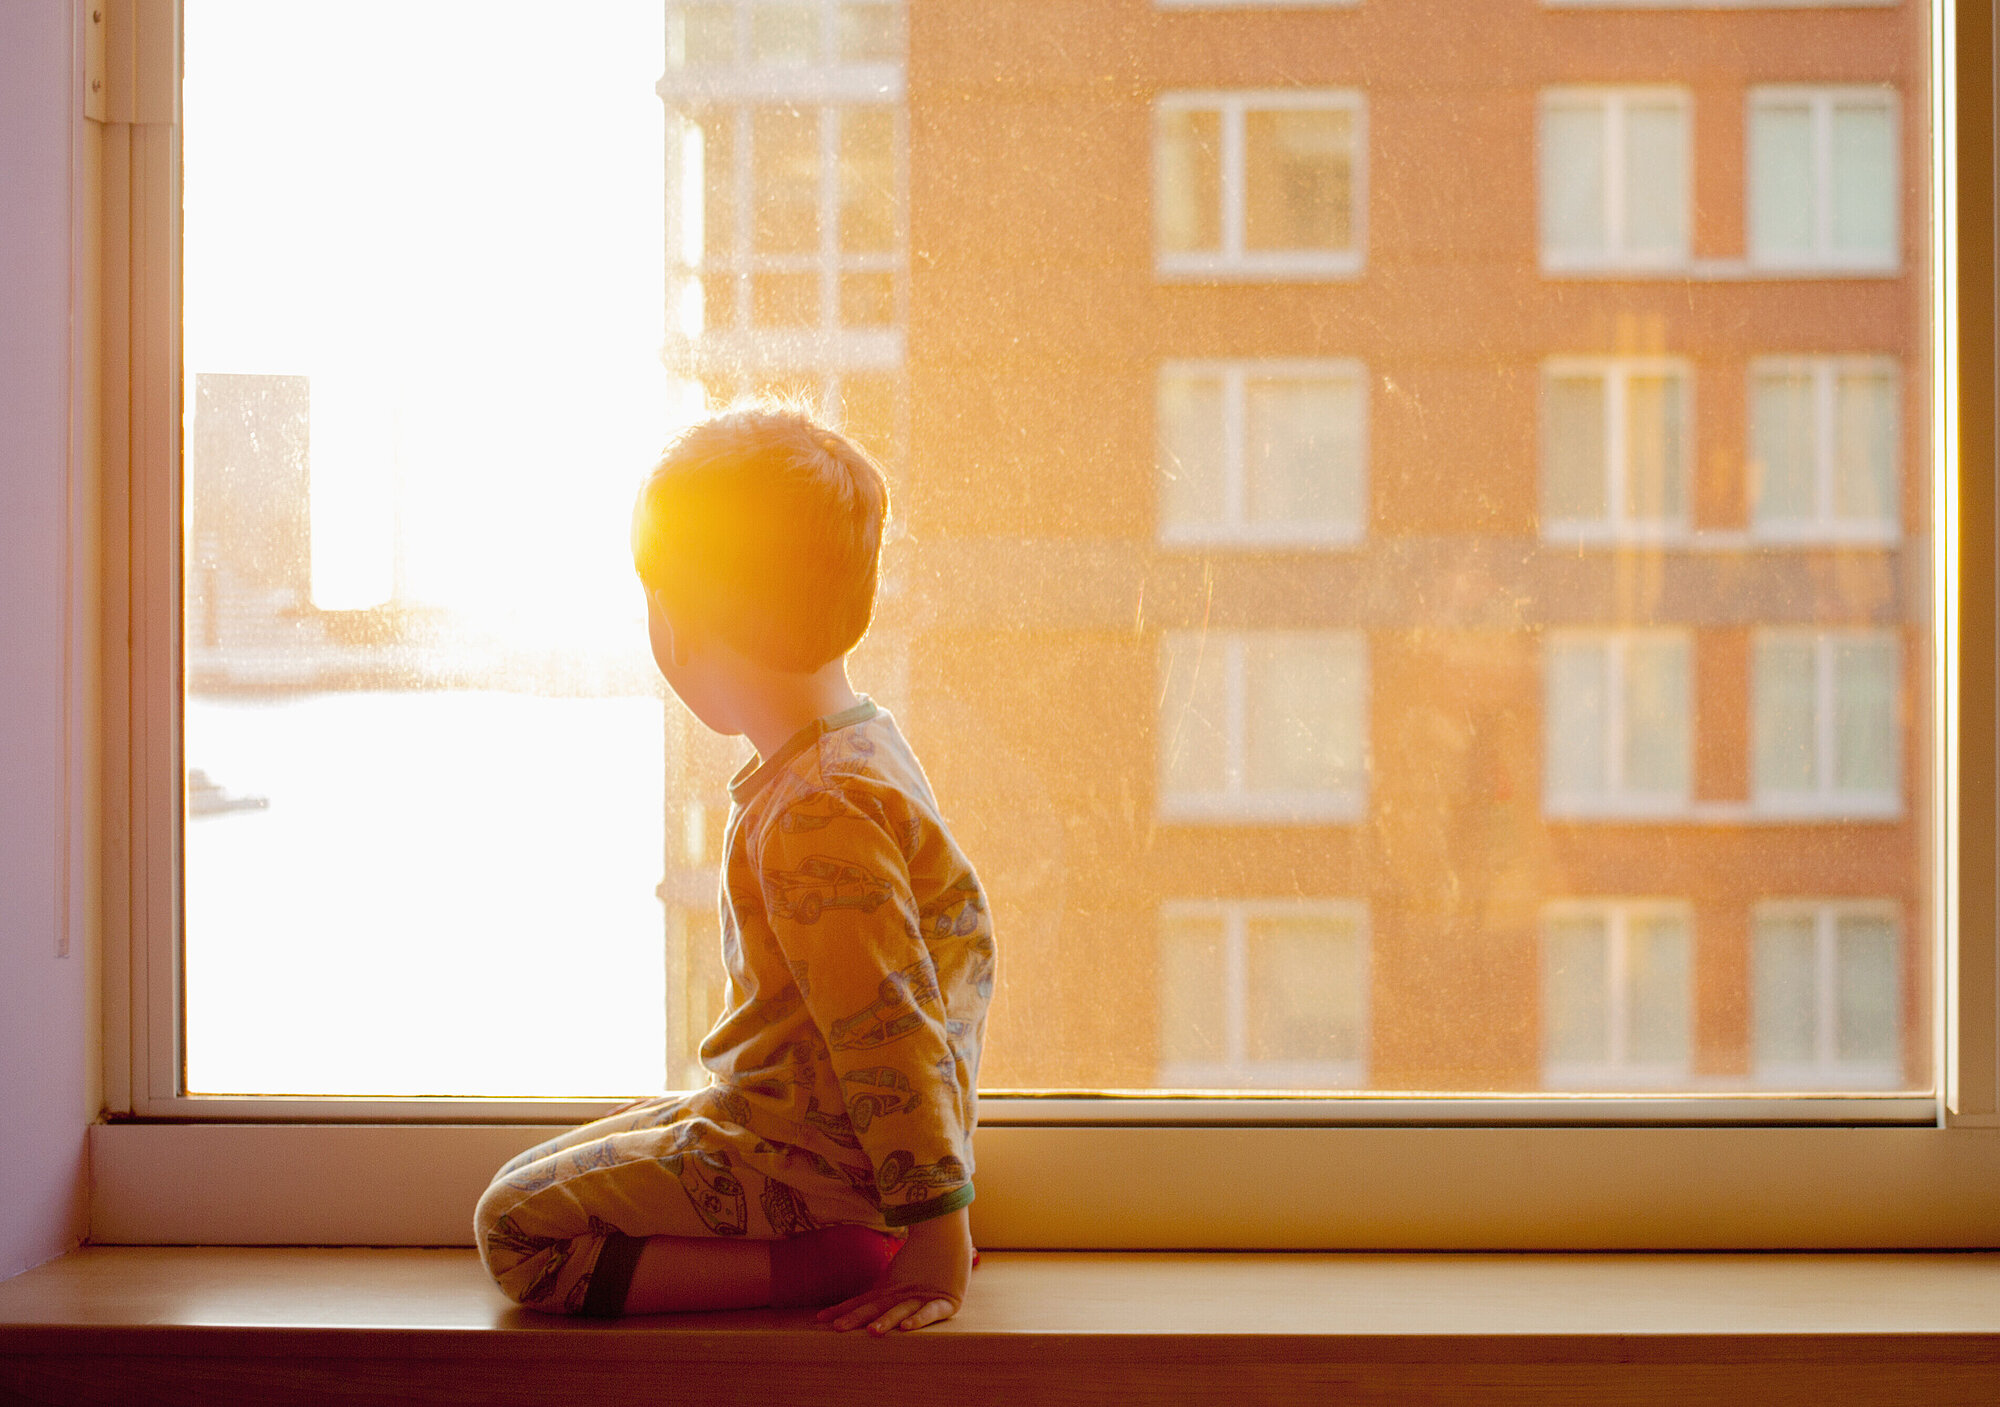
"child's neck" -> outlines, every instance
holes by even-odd
[[[762,760],[771,758],[793,736],[816,720],[854,707],[860,700],[849,681],[843,656],[811,674],[768,673],[748,695],[739,700],[737,721]]]

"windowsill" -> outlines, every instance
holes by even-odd
[[[540,1401],[639,1386],[656,1395],[666,1364],[680,1401],[827,1402],[929,1400],[949,1375],[953,1402],[1305,1400],[1344,1382],[1436,1401],[1561,1403],[1605,1400],[1607,1388],[1652,1401],[1812,1387],[1841,1402],[1902,1401],[1917,1382],[1927,1403],[1983,1401],[2000,1358],[2000,1255],[1556,1255],[1001,1253],[987,1256],[960,1316],[923,1334],[883,1341],[819,1330],[806,1311],[759,1311],[576,1322],[517,1310],[496,1291],[469,1250],[88,1248],[0,1285],[0,1382],[27,1400]]]

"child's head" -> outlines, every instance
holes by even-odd
[[[872,616],[880,546],[888,509],[887,481],[872,458],[847,438],[791,406],[758,405],[729,410],[691,426],[671,443],[639,494],[632,528],[634,560],[657,614],[663,614],[678,640],[719,643],[760,667],[807,675],[844,656],[863,637]]]

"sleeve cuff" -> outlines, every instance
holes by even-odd
[[[891,1228],[905,1227],[950,1214],[972,1203],[975,1197],[974,1186],[969,1182],[957,1188],[925,1201],[902,1206],[886,1207],[882,1209],[882,1221]]]

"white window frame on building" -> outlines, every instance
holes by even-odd
[[[908,121],[904,62],[838,60],[840,0],[811,0],[827,62],[759,62],[752,53],[752,26],[759,13],[773,8],[750,0],[716,0],[734,10],[736,63],[670,66],[657,88],[668,110],[666,242],[671,261],[668,276],[668,333],[662,354],[672,370],[689,377],[739,379],[746,386],[799,379],[817,386],[823,406],[838,414],[840,377],[858,373],[900,373],[905,363],[908,296]],[[754,120],[757,110],[780,108],[816,113],[819,145],[818,249],[799,253],[758,252],[753,246]],[[883,110],[891,116],[895,178],[893,248],[881,252],[841,249],[840,120],[856,110]],[[731,123],[733,250],[714,258],[705,247],[706,182],[696,156],[698,122],[703,119]],[[817,276],[818,318],[811,324],[758,326],[754,318],[754,279],[767,275]],[[844,275],[887,276],[892,280],[893,313],[888,323],[848,324],[842,318],[841,280]],[[726,325],[710,326],[703,311],[712,281],[725,280],[733,307]]]
[[[1902,263],[1900,95],[1886,85],[1784,85],[1752,87],[1747,98],[1745,137],[1745,250],[1750,266],[1762,271],[1808,274],[1896,274]],[[1834,246],[1834,186],[1833,113],[1841,105],[1876,107],[1887,114],[1889,168],[1886,197],[1892,223],[1887,251],[1844,251]],[[1809,216],[1813,234],[1811,248],[1795,252],[1766,246],[1757,229],[1758,187],[1763,160],[1758,140],[1758,116],[1761,109],[1802,105],[1811,113],[1813,206]]]
[[[1364,817],[1368,800],[1369,668],[1367,636],[1359,630],[1255,631],[1185,630],[1164,632],[1161,647],[1162,684],[1169,683],[1169,670],[1221,670],[1226,714],[1220,725],[1226,748],[1225,785],[1218,791],[1175,790],[1169,786],[1170,758],[1185,720],[1163,715],[1158,721],[1158,815],[1169,821],[1231,823],[1352,823]],[[1345,790],[1265,790],[1248,786],[1249,649],[1259,642],[1282,643],[1287,640],[1313,642],[1352,656],[1362,755],[1358,765],[1359,785]],[[1162,688],[1163,706],[1170,706],[1173,689]]]
[[[1755,630],[1752,638],[1750,784],[1753,810],[1767,816],[1894,820],[1903,815],[1905,717],[1902,707],[1902,646],[1894,629],[1784,629]],[[1887,791],[1858,790],[1837,785],[1834,779],[1838,757],[1839,712],[1841,697],[1837,666],[1839,645],[1850,642],[1887,646],[1890,662],[1890,692],[1897,705],[1890,727],[1892,781]],[[1809,644],[1813,660],[1813,733],[1811,748],[1814,785],[1806,790],[1767,790],[1759,779],[1761,698],[1765,683],[1761,653],[1768,644]]]
[[[1682,629],[1551,630],[1544,638],[1544,813],[1550,817],[1584,820],[1670,817],[1688,813],[1691,798],[1696,658],[1692,631]],[[1686,775],[1676,791],[1644,791],[1629,785],[1626,777],[1631,655],[1635,645],[1676,646],[1684,652],[1686,691],[1680,745]],[[1599,651],[1603,694],[1602,766],[1605,785],[1600,793],[1582,793],[1559,789],[1555,773],[1554,752],[1559,734],[1571,725],[1556,697],[1559,653],[1570,649]]]
[[[1537,145],[1538,245],[1543,272],[1559,274],[1626,274],[1671,273],[1686,270],[1691,258],[1694,160],[1692,98],[1687,89],[1672,85],[1564,86],[1545,89],[1539,96]],[[1628,168],[1625,137],[1630,107],[1639,104],[1672,106],[1679,112],[1683,170],[1680,191],[1680,241],[1677,246],[1648,249],[1632,248],[1627,222],[1627,194],[1634,175]],[[1601,181],[1604,248],[1597,251],[1564,249],[1553,243],[1550,214],[1553,195],[1550,114],[1559,109],[1600,111],[1603,137]]]
[[[1575,899],[1548,905],[1542,914],[1544,1054],[1542,1069],[1544,1089],[1583,1092],[1656,1088],[1688,1088],[1692,1083],[1693,1033],[1693,978],[1696,941],[1692,908],[1685,901],[1666,899]],[[1601,1062],[1557,1062],[1548,1051],[1548,1013],[1552,1010],[1549,931],[1556,922],[1581,920],[1601,921],[1606,945],[1605,978],[1606,1058]],[[1678,918],[1687,947],[1688,984],[1683,1009],[1689,1024],[1684,1036],[1685,1058],[1676,1062],[1640,1063],[1631,1053],[1634,1020],[1631,949],[1634,920],[1662,917]]]
[[[1158,540],[1164,544],[1326,547],[1352,546],[1364,538],[1368,512],[1369,376],[1359,359],[1182,360],[1164,362],[1159,369],[1156,405],[1157,480],[1162,486],[1158,519]],[[1261,379],[1348,382],[1355,390],[1357,422],[1350,430],[1356,445],[1355,483],[1348,487],[1357,511],[1345,518],[1254,519],[1249,516],[1251,451],[1248,406],[1250,384]],[[1165,386],[1174,378],[1209,378],[1221,384],[1222,514],[1211,520],[1169,521],[1163,481],[1174,472],[1166,439]]]
[[[1756,906],[1752,915],[1750,1004],[1752,1083],[1760,1089],[1832,1089],[1865,1090],[1893,1089],[1902,1085],[1901,981],[1897,985],[1894,1004],[1898,1014],[1894,1038],[1899,1056],[1883,1063],[1847,1060],[1840,1058],[1839,925],[1843,918],[1858,917],[1887,923],[1900,976],[1902,916],[1893,900],[1771,900]],[[1810,920],[1814,935],[1813,1056],[1807,1062],[1767,1061],[1757,1057],[1758,1001],[1757,966],[1762,924],[1767,920]]]
[[[1605,357],[1563,356],[1546,359],[1542,369],[1542,535],[1547,540],[1579,543],[1677,540],[1688,536],[1691,524],[1693,447],[1695,426],[1695,377],[1686,359],[1670,357]],[[1603,389],[1605,515],[1599,519],[1557,517],[1549,505],[1550,469],[1554,453],[1553,420],[1549,410],[1552,382],[1578,378],[1598,378]],[[1629,406],[1631,382],[1640,377],[1670,378],[1678,382],[1681,421],[1678,437],[1678,453],[1669,471],[1679,479],[1680,512],[1655,518],[1638,517],[1630,511],[1633,452]]]
[[[1160,201],[1165,159],[1158,119],[1171,112],[1211,111],[1219,115],[1219,247],[1212,251],[1165,251],[1155,235],[1156,273],[1166,279],[1300,281],[1350,278],[1360,275],[1366,258],[1369,148],[1367,101],[1360,89],[1284,89],[1177,91],[1160,93],[1155,100],[1153,138],[1153,200]],[[1349,228],[1352,246],[1342,250],[1249,250],[1245,244],[1248,185],[1246,147],[1246,115],[1253,111],[1344,111],[1350,114],[1352,146],[1349,171]]]
[[[1749,468],[1751,533],[1758,539],[1771,542],[1893,544],[1901,538],[1900,475],[1902,460],[1902,373],[1894,357],[1863,355],[1765,356],[1752,360],[1748,377],[1745,461]],[[1776,374],[1810,379],[1812,387],[1813,511],[1807,517],[1777,517],[1760,512],[1762,478],[1757,448],[1758,388],[1760,378]],[[1887,516],[1874,518],[1840,515],[1837,493],[1843,419],[1839,402],[1843,379],[1857,374],[1882,378],[1891,386],[1888,440],[1891,447],[1891,499]]]
[[[1290,898],[1254,900],[1169,900],[1161,906],[1162,925],[1176,919],[1214,920],[1222,924],[1223,1009],[1222,1060],[1215,1062],[1161,1063],[1156,1077],[1164,1089],[1231,1089],[1335,1090],[1360,1087],[1367,1079],[1370,1002],[1370,939],[1367,904],[1358,901]],[[1353,1059],[1314,1061],[1257,1060],[1251,1053],[1250,1013],[1252,1004],[1249,926],[1256,920],[1267,917],[1295,920],[1321,920],[1350,925],[1359,948],[1359,1051]]]

